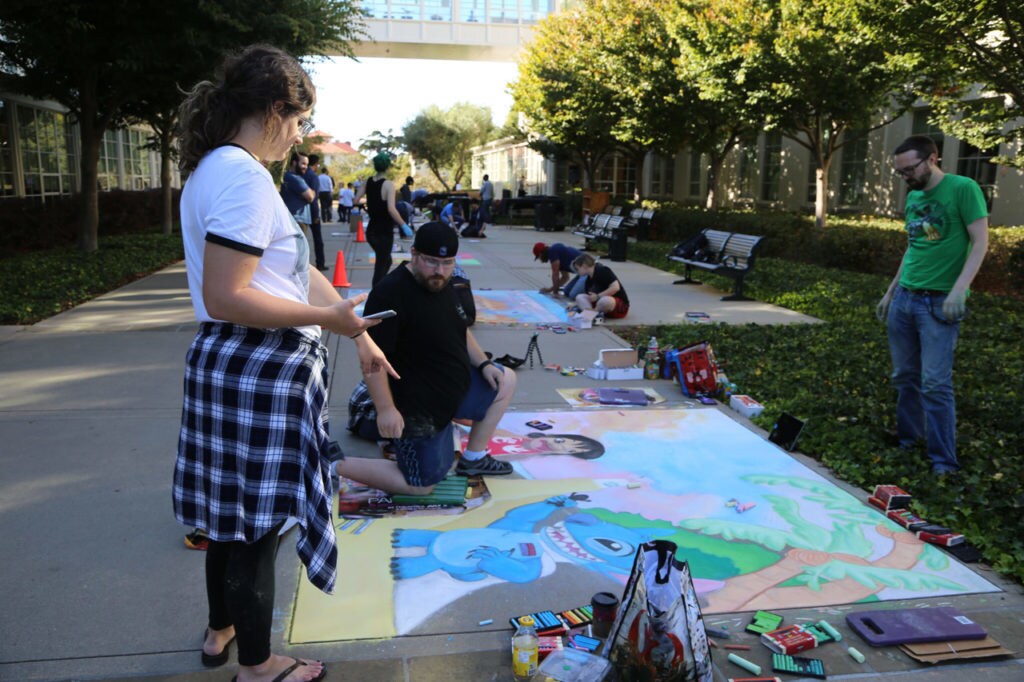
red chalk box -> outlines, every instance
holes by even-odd
[[[872,496],[877,502],[871,502],[885,511],[893,509],[904,509],[909,505],[912,499],[910,494],[895,485],[876,485]]]
[[[817,639],[800,625],[791,625],[761,634],[761,642],[774,652],[785,654],[791,654],[817,647]]]
[[[544,660],[551,652],[562,650],[564,646],[562,637],[554,636],[539,636],[538,653],[538,660]]]

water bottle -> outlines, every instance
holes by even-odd
[[[659,349],[656,337],[651,336],[645,357],[645,362],[644,373],[645,379],[653,380],[658,379],[660,375],[659,356]]]
[[[538,656],[539,638],[536,632],[534,619],[530,616],[524,616],[518,620],[517,628],[512,640],[513,666],[513,673],[516,680],[527,680],[536,672],[538,665]]]

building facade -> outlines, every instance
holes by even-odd
[[[1000,153],[1011,156],[1017,149],[981,150],[968,143],[949,136],[928,123],[928,109],[918,107],[889,124],[866,133],[850,132],[850,141],[838,151],[829,168],[828,205],[829,213],[901,216],[906,193],[905,183],[892,172],[892,151],[910,134],[929,134],[939,147],[942,170],[974,178],[981,185],[989,204],[991,225],[1024,226],[1024,171],[994,164],[987,160]],[[719,207],[757,207],[814,213],[816,189],[816,168],[806,148],[774,131],[738,146],[728,156],[719,176],[718,201]],[[582,184],[581,170],[575,163],[547,161],[523,143],[505,140],[474,149],[473,182],[476,187],[485,172],[490,174],[492,181],[505,183],[522,169],[528,174],[530,193],[562,193]],[[649,154],[644,162],[641,196],[646,199],[670,200],[685,204],[704,205],[707,188],[707,157],[685,148],[673,157]],[[591,188],[621,198],[632,198],[637,177],[635,162],[624,154],[609,153],[595,175]]]
[[[65,108],[55,102],[43,102],[0,92],[0,199],[20,197],[37,199],[44,203],[49,199],[71,195],[81,190],[80,163],[81,144],[78,126],[71,121]],[[143,125],[106,131],[101,145],[98,166],[98,184],[101,192],[115,189],[142,190],[160,187],[160,159],[158,153],[145,148],[150,132]],[[180,187],[180,177],[176,171],[173,175],[174,186]]]

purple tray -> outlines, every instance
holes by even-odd
[[[865,611],[848,614],[846,619],[850,627],[872,646],[886,646],[902,644],[957,640],[983,639],[987,634],[983,628],[955,608],[947,607],[921,608]]]

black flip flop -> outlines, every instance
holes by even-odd
[[[285,678],[299,667],[308,665],[308,663],[301,661],[297,658],[293,658],[294,664],[282,672],[271,681],[274,682],[284,682]],[[311,680],[310,682],[319,682],[325,678],[327,673],[327,666],[323,664],[321,674]],[[233,682],[237,682],[237,675],[230,681]]]

